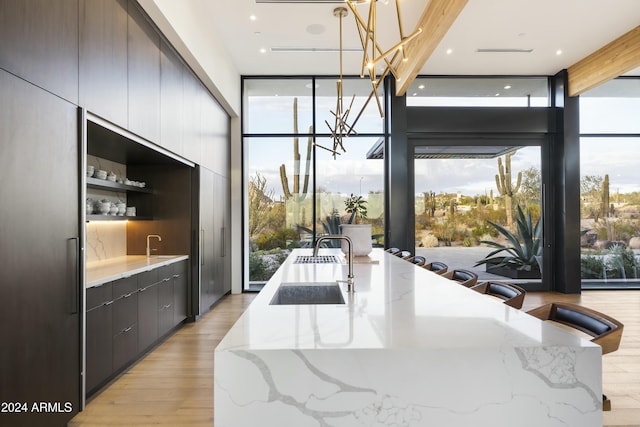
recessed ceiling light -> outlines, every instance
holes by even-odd
[[[562,50],[560,49],[559,48],[556,52],[556,56],[557,54],[558,56],[562,54]]]
[[[265,54],[267,50],[265,48],[261,48],[260,51],[260,53],[264,54],[264,52]]]
[[[413,93],[412,96],[417,96],[417,93]]]
[[[450,48],[446,50],[446,54],[448,55],[452,54],[453,50]]]
[[[255,36],[260,36],[261,34],[261,32],[259,31],[257,31],[255,32],[254,33]]]
[[[420,89],[424,89],[425,87],[425,85],[423,84],[421,84],[417,87]]]
[[[511,89],[512,86],[510,85],[506,85],[505,84],[504,89]]]
[[[496,93],[495,95],[496,97],[500,96],[500,93]]]
[[[319,35],[325,32],[326,29],[324,25],[318,24],[310,24],[306,29],[306,31],[310,34],[315,35]]]
[[[253,14],[249,16],[249,19],[252,21],[256,21],[257,19],[256,15],[253,15]]]

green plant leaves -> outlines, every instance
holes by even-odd
[[[517,211],[516,227],[517,233],[516,235],[506,228],[494,222],[486,221],[491,225],[502,235],[506,238],[509,244],[505,245],[496,242],[483,240],[479,242],[497,249],[487,255],[484,259],[477,262],[475,266],[486,264],[494,264],[498,266],[508,266],[520,270],[531,271],[534,267],[539,269],[538,263],[535,256],[541,256],[542,250],[542,230],[540,217],[534,225],[531,214],[527,209],[526,213],[519,205]],[[502,253],[502,257],[497,255]]]

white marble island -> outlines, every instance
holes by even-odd
[[[370,255],[373,262],[354,264],[356,293],[343,304],[291,305],[269,305],[281,282],[328,282],[346,278],[347,267],[339,250],[323,249],[319,254],[337,254],[341,264],[293,264],[296,255],[310,255],[312,250],[298,249],[291,255],[217,347],[215,353],[214,417],[216,427],[267,426],[325,427],[334,426],[532,426],[601,426],[601,350],[598,346],[391,255],[377,249]]]

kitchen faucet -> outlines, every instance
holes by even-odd
[[[150,238],[152,237],[156,238],[160,241],[162,241],[162,240],[161,236],[153,234],[151,235],[147,235],[146,240],[146,256],[149,257],[150,257],[151,253],[150,242]]]
[[[317,257],[321,242],[325,240],[345,240],[348,245],[348,252],[347,256],[348,266],[348,274],[346,282],[347,284],[347,290],[350,294],[354,292],[353,258],[353,246],[352,241],[348,236],[342,235],[326,235],[320,237],[316,242],[313,252],[313,257]]]

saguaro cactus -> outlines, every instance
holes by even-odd
[[[436,196],[435,192],[431,191],[430,191],[423,193],[425,208],[424,210],[426,214],[427,213],[432,217],[434,217],[435,212],[436,208]]]
[[[609,178],[609,174],[606,174],[603,181],[602,186],[602,215],[604,218],[609,217],[610,213],[610,205]]]
[[[293,185],[290,190],[285,164],[281,164],[280,171],[281,184],[286,202],[290,200],[294,201],[294,217],[293,219],[295,224],[300,224],[299,217],[299,203],[305,200],[308,192],[310,165],[312,149],[312,137],[309,135],[307,145],[305,167],[302,190],[300,188],[300,180],[301,158],[299,150],[299,138],[294,135],[293,142],[293,153],[294,157],[293,174]],[[293,131],[296,136],[298,133],[298,125],[297,98],[294,98],[293,107]],[[309,133],[310,135],[312,130],[310,126]]]
[[[520,187],[522,179],[522,173],[518,171],[515,187],[512,183],[511,158],[515,153],[515,151],[506,154],[505,157],[504,166],[501,157],[498,158],[498,173],[495,177],[496,185],[499,193],[504,197],[507,220],[507,226],[511,227],[513,222],[512,211],[512,198],[518,191]]]

